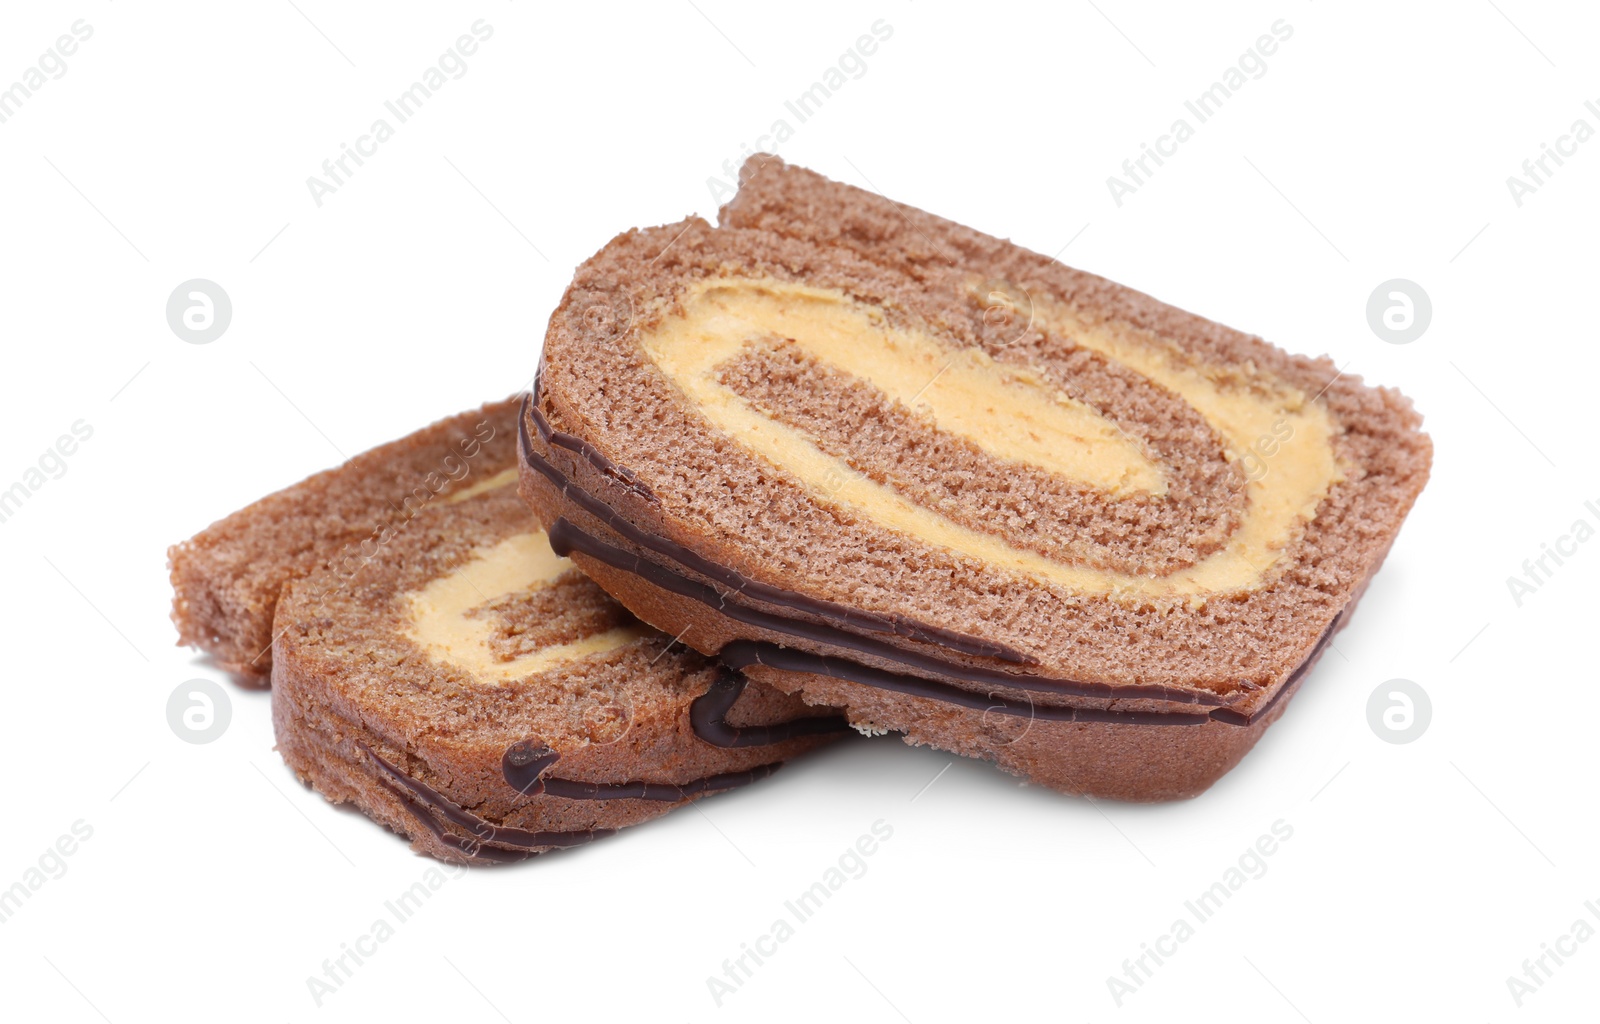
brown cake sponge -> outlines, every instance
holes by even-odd
[[[1282,709],[1386,553],[1428,475],[1432,447],[1407,399],[1136,292],[938,218],[765,157],[753,159],[719,229],[695,220],[621,235],[581,267],[549,326],[537,391],[524,419],[523,492],[560,549],[643,619],[783,690],[845,709],[855,725],[978,757],[1060,790],[1144,801],[1197,794],[1237,762]]]
[[[229,665],[256,666],[270,661],[246,656],[259,641],[271,645],[273,716],[280,753],[301,778],[335,803],[349,801],[432,856],[465,863],[494,863],[584,843],[697,798],[752,782],[843,728],[843,721],[720,667],[641,623],[553,550],[517,493],[515,404],[499,403],[441,422],[256,503],[174,551],[180,624],[188,622]]]

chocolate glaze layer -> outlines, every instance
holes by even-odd
[[[408,813],[431,832],[442,844],[473,860],[495,863],[508,863],[521,861],[537,855],[539,851],[516,851],[487,846],[476,840],[468,840],[447,831],[438,819],[426,806],[418,806],[409,792],[380,775],[379,782],[397,796]]]
[[[1220,698],[1210,694],[1179,693],[1161,686],[1130,686],[1115,689],[1106,684],[1082,683],[983,667],[963,665],[814,622],[783,616],[724,599],[715,589],[599,539],[561,517],[547,531],[552,548],[561,556],[577,551],[613,567],[634,574],[663,589],[698,601],[733,619],[746,624],[870,656],[874,656],[913,668],[980,685],[997,686],[1075,696],[1106,697],[1148,697],[1189,704],[1221,704]]]
[[[554,430],[537,406],[538,378],[532,392],[525,398],[519,424],[520,449],[531,465],[558,485],[569,488],[569,497],[627,539],[749,597],[873,632],[887,633],[973,655],[1019,664],[1034,664],[1037,660],[1008,646],[895,615],[880,614],[806,596],[754,580],[729,567],[720,565],[673,541],[645,533],[617,515],[608,505],[574,485],[548,461],[533,453],[527,429],[530,418],[542,441],[577,452],[592,464],[616,465],[582,439]],[[624,478],[607,469],[607,474],[624,481],[634,479],[631,469]],[[659,503],[652,493],[649,500]]]
[[[547,745],[538,741],[529,739],[519,741],[508,746],[502,757],[502,773],[509,785],[525,795],[534,795],[543,791],[543,784],[540,779],[543,772],[558,759],[559,755]]]
[[[409,804],[415,802],[471,833],[481,844],[517,851],[535,851],[546,848],[563,848],[585,844],[615,831],[611,829],[598,829],[575,831],[530,831],[507,826],[497,826],[458,805],[433,788],[403,772],[374,751],[366,744],[358,741],[357,745],[389,779],[400,787]],[[482,856],[481,852],[464,848],[459,842],[448,844],[469,853]]]
[[[546,793],[553,796],[575,799],[603,800],[612,799],[636,799],[675,802],[705,793],[720,792],[746,785],[772,775],[781,765],[781,761],[758,766],[747,771],[716,774],[683,784],[670,784],[639,782],[616,784],[585,783],[555,779],[546,781]]]
[[[753,664],[811,672],[973,708],[1056,721],[1107,721],[1140,724],[1198,725],[1211,721],[1243,727],[1255,722],[1287,694],[1330,639],[1344,613],[1335,616],[1307,657],[1271,699],[1249,715],[1232,709],[1220,695],[1177,690],[1159,685],[1119,686],[1059,679],[962,664],[905,649],[830,625],[773,613],[744,604],[678,572],[599,539],[561,517],[547,531],[554,551],[565,556],[576,550],[620,571],[630,572],[667,591],[699,601],[738,622],[875,657],[972,685],[1039,691],[1070,696],[1117,699],[1144,698],[1212,707],[1209,712],[1138,712],[1024,705],[947,683],[880,669],[847,658],[829,657],[761,641],[733,641],[718,654],[725,663],[737,668]],[[549,426],[533,401],[524,400],[525,415],[519,422],[520,448],[524,461],[562,490],[563,496],[599,519],[624,538],[715,580],[728,573],[741,582],[734,587],[768,602],[810,613],[812,600],[765,584],[758,595],[755,584],[732,570],[721,567],[671,541],[644,532],[572,482],[532,447],[526,424],[530,418],[543,439]],[[941,644],[957,653],[974,653],[948,644]]]
[[[541,776],[560,756],[544,744],[525,739],[508,747],[502,759],[502,774],[509,786],[526,796],[543,794],[560,798],[586,800],[635,799],[671,802],[681,801],[704,793],[719,792],[749,784],[771,775],[781,766],[781,762],[765,764],[745,771],[716,774],[681,784],[634,781],[623,783],[589,783]]]
[[[551,430],[547,433],[541,429],[541,437],[549,444],[567,449],[582,457],[598,470],[615,480],[637,495],[654,504],[658,504],[659,500],[654,493],[631,469],[616,463],[588,443],[568,433]]]
[[[766,745],[800,737],[830,733],[848,728],[848,720],[842,715],[814,716],[771,725],[737,727],[727,724],[726,716],[748,684],[748,680],[736,670],[724,669],[708,691],[693,702],[690,711],[691,725],[697,736],[706,742],[723,747],[738,747]]]
[[[1293,689],[1334,634],[1343,612],[1327,627],[1310,654],[1266,703],[1248,715],[1230,708],[1214,708],[1209,713],[1131,711],[1034,705],[1031,700],[1025,704],[992,694],[984,694],[916,676],[890,672],[847,659],[832,658],[801,650],[753,640],[737,640],[724,647],[718,657],[733,670],[755,665],[816,674],[970,708],[1043,721],[1108,722],[1145,725],[1202,725],[1211,721],[1245,727],[1262,718]]]

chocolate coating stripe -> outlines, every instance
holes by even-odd
[[[596,458],[615,465],[585,441],[554,430],[537,407],[538,379],[531,394],[523,400],[523,414],[519,419],[519,443],[524,457],[531,465],[567,491],[567,496],[627,539],[749,597],[876,633],[889,633],[967,654],[1019,664],[1034,664],[1037,660],[1011,647],[898,616],[885,615],[813,598],[751,579],[731,568],[711,561],[680,544],[642,531],[617,515],[608,505],[576,486],[544,458],[533,453],[526,423],[531,419],[542,440],[549,444],[572,449],[594,464]]]
[[[583,458],[601,472],[653,504],[659,504],[659,500],[650,487],[638,478],[634,471],[615,462],[586,441],[569,433],[554,430],[535,407],[536,425],[542,439],[548,444],[566,449]],[[542,364],[535,376],[530,395],[536,402],[542,379]],[[522,405],[525,412],[530,403],[526,396]],[[525,426],[521,430],[525,438]]]
[[[912,696],[936,700],[976,710],[990,711],[1042,721],[1111,721],[1132,724],[1177,725],[1202,725],[1211,720],[1210,715],[1200,712],[1120,712],[1070,707],[1023,704],[949,684],[876,668],[846,659],[829,657],[798,649],[753,640],[738,640],[724,647],[718,657],[731,668],[741,669],[754,665],[820,675]]]
[[[509,745],[502,756],[502,774],[511,787],[526,795],[532,795],[543,791],[543,784],[540,778],[543,772],[559,758],[559,754],[543,743],[535,740],[522,740]]]
[[[620,784],[594,784],[555,779],[545,781],[545,792],[549,795],[574,799],[604,800],[611,799],[638,799],[660,801],[680,801],[703,793],[720,792],[746,785],[770,776],[781,766],[781,761],[758,766],[747,771],[716,774],[681,785],[639,782],[631,782]]]
[[[801,737],[824,734],[848,729],[848,720],[842,715],[814,716],[771,725],[737,727],[727,724],[726,716],[749,683],[740,672],[725,668],[708,691],[693,702],[690,711],[691,725],[697,736],[706,742],[723,747],[761,746]]]
[[[829,626],[783,616],[733,602],[725,602],[713,588],[594,537],[563,517],[550,526],[548,536],[553,549],[563,557],[575,550],[613,567],[639,576],[655,586],[698,601],[748,625],[891,661],[916,669],[975,684],[1089,697],[1149,697],[1181,703],[1220,705],[1222,699],[1210,694],[1174,693],[1168,687],[1136,685],[1117,689],[1105,684],[1075,682],[954,663]]]
[[[1276,693],[1252,713],[1247,715],[1229,708],[1219,708],[1211,712],[1212,719],[1232,725],[1247,726],[1267,715],[1275,706],[1287,699],[1301,680],[1316,662],[1340,627],[1349,609],[1348,605],[1339,611],[1329,623],[1308,654],[1278,689]]]
[[[755,665],[816,674],[970,708],[1043,721],[1110,722],[1141,725],[1202,725],[1212,721],[1235,726],[1249,726],[1264,716],[1290,692],[1309,669],[1332,636],[1344,612],[1329,624],[1309,655],[1268,701],[1249,716],[1230,708],[1215,708],[1208,713],[1120,711],[1025,704],[914,676],[889,672],[846,659],[834,658],[760,641],[742,640],[728,644],[718,655],[733,670]]]
[[[1096,721],[1164,725],[1198,725],[1213,721],[1242,726],[1251,724],[1276,702],[1331,636],[1337,617],[1301,667],[1268,703],[1249,716],[1228,707],[1215,707],[1209,712],[1132,712],[1024,704],[947,683],[877,668],[847,658],[829,657],[769,642],[739,639],[724,646],[717,656],[731,668],[740,669],[753,664],[818,674],[967,707],[1048,721]],[[716,608],[737,621],[871,654],[968,683],[1106,697],[1102,684],[1064,684],[1059,680],[1024,676],[944,662],[849,634],[839,634],[845,641],[837,640],[828,628],[775,616],[758,610],[719,603],[714,590],[595,538],[562,517],[548,531],[553,549],[563,556],[577,550],[607,565],[639,575],[648,582]],[[1150,687],[1125,687],[1116,697],[1129,697]]]
[[[747,785],[771,775],[781,766],[782,762],[764,764],[745,771],[719,773],[681,784],[634,781],[622,783],[589,783],[556,778],[541,778],[543,772],[559,759],[559,754],[544,744],[525,739],[508,747],[502,759],[502,774],[509,786],[526,796],[543,794],[566,799],[589,800],[636,799],[669,802],[676,802],[706,793],[719,792]]]
[[[526,740],[509,746],[502,759],[502,774],[509,786],[525,795],[544,794],[561,798],[589,800],[634,799],[675,802],[705,793],[723,791],[752,783],[770,775],[781,766],[781,762],[760,765],[747,771],[720,773],[681,784],[634,781],[623,783],[590,783],[554,778],[541,778],[542,773],[558,760],[559,755],[547,746]]]
[[[633,573],[658,587],[713,607],[739,622],[872,656],[967,683],[1098,698],[1148,698],[1213,707],[1212,712],[1121,712],[1082,708],[1048,708],[1059,720],[1128,722],[1134,724],[1202,724],[1210,720],[1232,725],[1249,725],[1277,703],[1318,655],[1342,618],[1342,610],[1330,623],[1309,655],[1271,699],[1249,716],[1224,705],[1224,699],[1214,694],[1177,691],[1158,685],[1122,687],[1026,675],[945,661],[823,624],[777,615],[729,599],[712,588],[593,536],[562,517],[549,530],[551,545],[562,556],[575,550],[622,571]],[[721,652],[726,663],[748,644],[761,655],[764,664],[780,667],[778,661],[817,658],[812,664],[832,666],[827,675],[987,710],[1044,718],[1045,709],[979,696],[965,688],[874,668],[847,659],[829,658],[758,641],[736,641]],[[562,489],[564,495],[629,540],[671,559],[676,544],[645,533],[570,481],[531,447],[525,419],[518,423],[522,454],[528,465]],[[536,423],[543,421],[536,407],[524,401]],[[857,675],[843,676],[847,664]]]
[[[382,785],[396,795],[407,812],[427,829],[444,845],[472,859],[495,863],[508,863],[521,861],[537,855],[538,851],[516,851],[487,846],[474,840],[468,840],[447,831],[427,807],[418,805],[408,791],[380,775],[379,780]]]
[[[545,848],[562,848],[582,845],[616,831],[611,829],[597,829],[577,831],[531,831],[505,826],[497,826],[458,805],[437,791],[397,768],[364,743],[356,743],[390,779],[404,789],[409,801],[415,801],[443,816],[446,820],[471,832],[481,843],[518,851],[527,851]]]

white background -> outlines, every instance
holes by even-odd
[[[12,884],[80,818],[94,833],[0,930],[0,999],[8,1019],[363,1020],[448,1014],[486,1020],[991,1020],[1577,1019],[1600,999],[1600,939],[1588,941],[1517,1008],[1505,982],[1597,905],[1593,646],[1600,543],[1588,543],[1518,608],[1505,581],[1600,502],[1593,418],[1598,140],[1587,143],[1518,207],[1505,181],[1600,99],[1594,10],[1551,2],[1133,4],[804,4],[782,14],[724,0],[643,4],[111,3],[7,4],[0,33],[0,87],[14,80],[81,17],[94,36],[0,128],[0,278],[4,357],[0,488],[10,486],[78,419],[94,436],[0,529],[6,626],[0,889]],[[886,740],[848,742],[788,767],[775,778],[574,853],[454,877],[319,1008],[306,984],[432,866],[387,832],[299,787],[272,749],[268,696],[228,684],[233,724],[218,742],[191,746],[168,729],[165,701],[180,682],[222,676],[173,642],[164,549],[239,506],[355,452],[524,385],[570,270],[621,229],[716,212],[708,179],[783,116],[795,130],[782,156],[1064,259],[1409,394],[1438,446],[1433,477],[1363,607],[1281,720],[1240,767],[1199,800],[1166,806],[1095,804],[1025,787],[988,767]],[[1280,18],[1294,36],[1142,189],[1114,204],[1105,182]],[[480,17],[495,31],[453,79],[319,209],[305,184]],[[719,1008],[706,985],[880,818],[894,837]],[[1107,985],[1280,818],[1294,835],[1119,1008]],[[1364,312],[1374,286],[1397,276],[1423,285],[1435,312],[1423,338],[1403,347],[1377,339]],[[228,290],[234,322],[216,343],[187,345],[165,323],[168,293],[199,276]],[[1392,678],[1414,679],[1432,699],[1432,725],[1410,744],[1385,743],[1367,723],[1368,695]],[[881,17],[894,35],[803,125],[784,109]]]

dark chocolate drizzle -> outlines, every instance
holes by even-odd
[[[753,664],[819,674],[966,707],[1053,721],[1100,721],[1133,724],[1200,725],[1211,721],[1245,727],[1260,719],[1286,695],[1316,659],[1344,616],[1337,613],[1307,656],[1269,701],[1248,714],[1227,706],[1226,698],[1212,693],[1180,690],[1156,684],[1120,686],[1060,679],[963,664],[906,649],[833,626],[769,612],[747,605],[683,574],[601,540],[561,516],[547,531],[553,548],[561,556],[577,551],[616,569],[637,575],[652,585],[717,609],[721,614],[748,625],[877,658],[965,683],[1103,699],[1145,698],[1210,707],[1208,712],[1125,711],[1023,704],[947,683],[874,667],[848,658],[829,657],[768,642],[741,639],[725,646],[718,656],[733,669]],[[564,497],[597,518],[627,540],[719,582],[730,576],[739,581],[733,588],[773,604],[856,624],[858,619],[826,614],[813,606],[826,603],[750,580],[671,541],[646,533],[565,477],[552,463],[533,450],[526,424],[531,417],[542,439],[549,428],[533,400],[524,399],[525,416],[519,420],[519,444],[524,461],[560,489]],[[939,644],[957,653],[973,654],[971,638],[963,637],[964,645]],[[918,639],[938,644],[926,630]]]
[[[597,829],[573,831],[530,831],[507,826],[497,826],[458,805],[442,794],[396,767],[374,751],[366,744],[358,741],[357,745],[389,779],[392,787],[396,783],[409,804],[418,803],[428,810],[430,818],[436,813],[452,823],[470,832],[482,845],[518,851],[536,851],[548,848],[563,848],[582,845],[616,831],[612,829]],[[448,843],[459,850],[466,841],[455,836],[459,843]],[[441,827],[435,817],[436,835]]]
[[[576,550],[609,566],[634,574],[667,591],[688,597],[719,610],[725,616],[752,626],[804,639],[976,684],[1098,698],[1141,697],[1180,703],[1221,705],[1221,698],[1212,694],[1198,694],[1158,685],[1114,687],[1108,684],[1076,682],[985,667],[962,665],[917,651],[906,650],[875,638],[851,633],[830,625],[784,616],[734,602],[724,602],[715,589],[599,539],[561,517],[547,531],[553,550],[564,556]],[[576,488],[569,488],[567,497],[572,497]]]
[[[1262,718],[1295,687],[1331,638],[1343,616],[1342,610],[1324,631],[1312,651],[1271,698],[1249,715],[1222,706],[1206,712],[1121,711],[1106,709],[1035,705],[1031,700],[1025,703],[915,676],[891,672],[846,659],[832,658],[795,648],[753,640],[736,640],[723,648],[718,657],[733,670],[755,665],[820,675],[970,708],[1041,721],[1108,722],[1147,725],[1203,725],[1210,721],[1245,727]]]
[[[532,740],[523,740],[508,747],[502,759],[502,773],[508,785],[527,796],[542,794],[560,798],[583,800],[635,799],[669,802],[676,802],[706,793],[719,792],[750,784],[771,775],[781,766],[781,762],[768,763],[748,770],[715,774],[681,784],[634,781],[622,783],[591,783],[555,778],[542,778],[542,773],[558,760],[559,755],[546,745]]]
[[[540,437],[549,444],[566,449],[585,459],[597,470],[642,498],[654,504],[659,504],[659,500],[651,488],[640,479],[634,471],[613,461],[593,446],[572,434],[555,430],[541,417]],[[543,369],[542,364],[534,379],[531,394],[536,396],[539,392]],[[525,398],[524,405],[525,410],[528,404]]]
[[[725,668],[708,691],[693,702],[690,711],[690,721],[695,734],[704,741],[722,747],[759,746],[782,742],[796,738],[830,733],[848,729],[848,720],[842,715],[813,716],[770,725],[737,727],[728,725],[726,716],[749,683],[740,672]]]
[[[470,859],[494,863],[504,863],[517,862],[537,855],[542,851],[526,850],[511,850],[488,846],[479,841],[466,839],[446,830],[436,816],[424,805],[419,806],[405,789],[380,775],[379,780],[382,785],[396,795],[407,812],[434,835],[442,844]]]
[[[629,540],[730,588],[731,593],[718,596],[719,607],[734,602],[734,593],[875,633],[886,633],[979,657],[986,657],[1017,664],[1037,664],[1037,660],[1013,647],[898,616],[876,613],[803,595],[754,580],[731,568],[709,560],[679,543],[644,532],[617,515],[609,506],[570,482],[555,466],[533,452],[527,429],[529,419],[544,442],[575,451],[595,465],[595,457],[614,465],[585,441],[553,429],[537,406],[538,380],[532,393],[523,400],[524,415],[519,418],[519,445],[526,461],[564,491],[567,497]]]
[[[526,795],[536,795],[544,791],[544,783],[539,776],[558,759],[559,755],[546,744],[533,740],[522,740],[508,746],[502,757],[502,774],[511,787]]]
[[[584,783],[557,779],[547,780],[545,792],[549,795],[574,799],[604,800],[611,799],[636,799],[675,802],[705,793],[720,792],[750,784],[772,775],[781,765],[781,761],[758,766],[746,771],[715,774],[684,784],[647,783],[638,781],[619,784]]]
[[[405,808],[446,846],[472,858],[499,862],[520,860],[546,849],[579,846],[615,832],[614,828],[571,831],[533,831],[494,825],[393,765],[359,740],[357,744],[380,770],[379,781],[401,798]],[[617,784],[586,783],[560,779],[540,779],[539,775],[560,757],[545,744],[522,740],[508,748],[501,762],[506,781],[525,795],[544,795],[579,800],[639,799],[674,803],[706,793],[720,792],[749,784],[774,774],[782,762],[766,764],[745,771],[716,774],[682,784],[632,782]],[[448,831],[439,817],[470,832],[474,838],[468,839]]]

